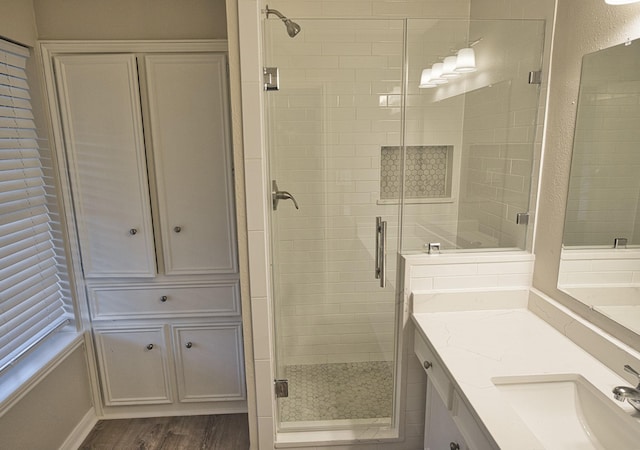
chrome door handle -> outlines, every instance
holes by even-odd
[[[375,248],[376,246],[375,265],[375,278],[380,280],[380,287],[382,288],[386,287],[386,238],[387,222],[382,220],[382,219],[379,215],[376,219],[376,241]]]
[[[272,180],[272,200],[273,210],[277,210],[279,200],[292,200],[296,209],[299,209],[299,206],[292,194],[287,191],[283,191],[279,190],[277,184],[276,180]]]

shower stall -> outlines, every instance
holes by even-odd
[[[399,406],[403,301],[398,255],[433,251],[469,251],[497,249],[522,249],[526,247],[540,87],[536,79],[542,64],[544,22],[539,20],[375,19],[288,18],[276,11],[263,19],[263,58],[267,75],[264,96],[269,179],[273,189],[270,228],[276,371],[278,431],[394,426]],[[472,49],[476,65],[464,73],[451,73],[446,82],[420,87],[422,71],[463,49]]]

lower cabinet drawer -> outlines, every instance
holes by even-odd
[[[436,390],[449,410],[451,409],[452,405],[453,386],[443,368],[443,365],[420,334],[417,331],[414,336],[414,351],[421,363],[433,385]]]
[[[161,317],[222,316],[240,315],[239,288],[237,281],[205,285],[193,285],[176,287],[175,285],[164,287],[158,285],[91,287],[89,291],[92,319],[113,319]]]

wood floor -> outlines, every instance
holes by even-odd
[[[246,414],[229,414],[227,415],[217,415],[128,419],[103,420],[98,422],[82,444],[78,449],[113,450],[187,450],[197,449],[234,450],[245,450],[249,449],[248,419]]]

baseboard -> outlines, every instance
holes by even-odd
[[[94,408],[92,407],[85,415],[60,447],[59,450],[77,450],[79,447],[91,431],[98,421]]]

